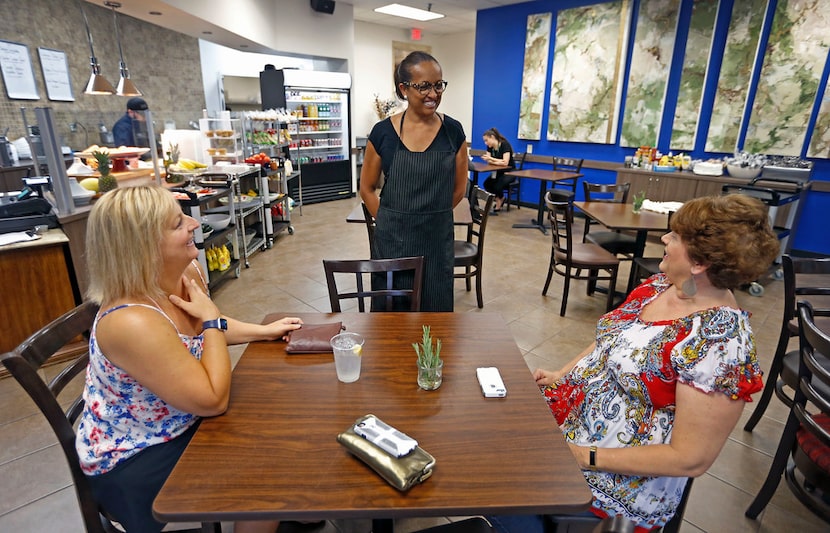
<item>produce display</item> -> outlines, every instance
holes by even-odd
[[[207,168],[207,165],[203,163],[189,159],[183,158],[179,158],[177,162],[168,166],[167,168],[170,173],[191,173]]]
[[[254,164],[258,164],[264,166],[270,163],[271,159],[266,153],[260,152],[249,157],[245,159],[245,163]]]

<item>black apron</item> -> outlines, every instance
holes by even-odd
[[[410,152],[400,139],[381,194],[371,255],[373,259],[424,256],[425,263],[421,301],[421,311],[453,311],[453,269],[454,259],[453,242],[454,238],[452,201],[454,189],[456,147],[451,147],[451,151]],[[410,273],[395,275],[394,288],[411,288],[414,280]],[[386,287],[382,275],[373,277],[373,289]],[[453,144],[443,122],[436,137],[444,131]],[[401,119],[400,131],[402,136],[405,112]],[[400,308],[408,310],[408,305],[402,301]]]

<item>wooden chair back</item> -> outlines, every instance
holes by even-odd
[[[572,259],[573,241],[573,223],[574,219],[573,194],[567,191],[553,188],[546,192],[545,200],[552,232],[553,244],[554,249],[566,264],[570,264]]]
[[[359,312],[365,312],[365,298],[372,298],[371,311],[391,311],[395,309],[395,303],[403,298],[409,299],[409,311],[420,311],[423,274],[423,256],[390,259],[339,260],[323,260],[324,269],[332,312],[341,312],[340,300],[357,299]],[[354,290],[339,291],[337,281],[338,277],[346,277],[354,280]],[[372,290],[371,280],[367,283],[369,277],[384,280],[384,289]],[[395,284],[409,286],[409,288],[395,288]],[[346,274],[349,276],[336,276],[336,274]],[[345,280],[340,281],[345,285]]]
[[[484,242],[488,220],[495,201],[495,196],[475,186],[470,199],[470,204],[472,223],[468,226],[467,237],[465,241],[454,241],[454,267],[464,268],[464,272],[454,272],[454,278],[459,279],[463,277],[466,281],[466,290],[471,291],[471,279],[476,277],[476,286],[477,304],[479,308],[483,308],[483,300],[481,278],[483,262]]]
[[[553,156],[552,161],[553,171],[559,171],[580,173],[584,160],[580,158],[574,158],[557,156]],[[555,186],[569,190],[574,194],[576,193],[578,178],[572,178],[574,179],[561,180],[554,183]]]
[[[369,211],[365,203],[361,202],[361,206],[363,211],[365,224],[366,226],[369,244],[370,251],[373,245],[374,234],[376,226],[376,223],[374,218]]]
[[[74,426],[84,407],[83,399],[80,394],[73,398],[66,410],[61,406],[66,400],[61,398],[61,392],[80,374],[84,373],[89,359],[88,349],[72,361],[54,378],[47,382],[43,376],[42,366],[61,349],[80,335],[88,337],[99,306],[91,302],[85,302],[37,331],[12,351],[2,355],[2,363],[31,398],[47,420],[59,443],[69,466],[86,531],[93,533],[103,533],[107,531],[102,523],[101,512],[93,497],[91,489],[81,468],[75,445],[75,431]]]

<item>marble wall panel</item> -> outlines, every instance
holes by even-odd
[[[818,116],[813,131],[807,153],[807,157],[826,158],[830,158],[830,83],[828,83],[825,89],[824,96],[821,102]]]
[[[684,60],[675,112],[670,146],[674,150],[690,151],[695,148],[694,144],[700,117],[700,109],[712,44],[713,37],[720,0],[695,0],[689,26],[689,32],[685,48]]]
[[[620,144],[624,146],[656,146],[659,135],[678,22],[680,0],[641,0],[632,54]]]
[[[552,13],[534,14],[528,16],[520,105],[518,132],[518,139],[537,140],[541,138],[541,123],[549,59],[550,38]]]
[[[631,6],[628,0],[558,11],[553,68],[551,82],[547,140],[612,144],[616,141],[617,119],[621,96],[622,76],[624,72]]]
[[[715,152],[732,152],[736,150],[753,70],[758,53],[759,37],[767,8],[768,0],[741,0],[740,4],[733,7],[732,14],[722,61],[709,129],[707,134],[706,151]]]
[[[827,0],[779,0],[773,22],[751,114],[744,146],[746,151],[785,155],[800,156],[806,140],[808,122],[816,101],[816,96],[830,46],[830,11]]]

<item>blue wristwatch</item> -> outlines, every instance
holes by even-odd
[[[221,317],[216,319],[203,322],[202,326],[204,331],[211,328],[216,328],[222,331],[227,331],[228,327],[227,319]]]

